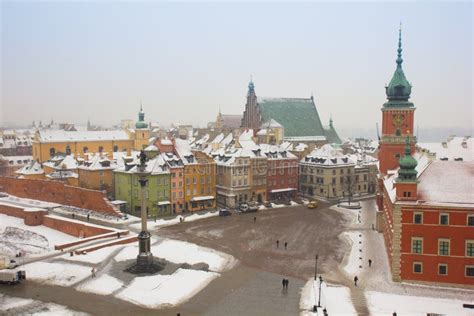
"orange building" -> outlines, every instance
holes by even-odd
[[[110,160],[105,156],[95,155],[88,160],[79,165],[77,169],[79,184],[80,187],[96,190],[105,190],[109,196],[114,196],[114,179],[113,170],[118,166],[114,162]]]
[[[459,161],[433,161],[427,153],[419,154],[416,159],[412,157],[416,140],[413,136],[414,105],[408,101],[411,91],[411,86],[406,79],[401,68],[401,38],[398,47],[397,69],[386,91],[389,100],[382,109],[382,136],[379,153],[380,165],[379,191],[377,197],[377,229],[383,233],[392,275],[393,281],[407,281],[474,288],[474,202],[473,187],[474,163]]]

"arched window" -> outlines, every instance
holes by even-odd
[[[118,152],[118,147],[116,144],[114,147],[113,145],[113,150],[114,152]]]
[[[71,155],[71,150],[69,145],[67,145],[66,148],[66,155]]]
[[[55,154],[55,148],[50,148],[49,153],[50,151],[50,157],[53,157]]]
[[[100,154],[101,153],[102,153],[104,148],[102,147],[104,146],[99,146],[98,150]]]
[[[88,147],[86,146],[84,147],[83,148],[83,153],[87,153],[88,151]]]

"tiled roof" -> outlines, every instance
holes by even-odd
[[[302,98],[263,98],[258,100],[258,106],[262,117],[262,121],[266,122],[273,119],[284,127],[284,133],[285,137],[314,136],[325,136],[325,135],[318,112],[314,103],[311,98],[306,99]]]

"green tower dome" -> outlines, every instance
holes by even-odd
[[[406,141],[405,152],[405,156],[401,157],[399,161],[400,168],[398,174],[398,180],[401,181],[412,181],[416,180],[417,173],[416,169],[417,165],[417,161],[411,156],[409,138],[407,135]]]
[[[401,27],[399,33],[399,38],[396,63],[397,63],[397,67],[389,84],[386,88],[386,93],[388,101],[406,101],[410,98],[411,90],[411,85],[406,78],[402,68],[403,59],[402,58]]]
[[[137,129],[141,129],[148,128],[148,124],[144,121],[145,113],[143,112],[142,105],[140,106],[140,110],[138,114],[138,120],[135,125],[135,126]]]

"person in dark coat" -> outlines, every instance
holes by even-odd
[[[279,240],[277,240],[276,243],[277,248],[279,248]]]
[[[356,275],[354,278],[354,282],[355,286],[357,286],[358,278]]]
[[[288,243],[286,241],[284,244],[285,251],[287,248]]]
[[[254,222],[256,222],[256,217],[254,215]]]
[[[369,266],[370,267],[371,267],[372,261],[371,259],[368,260]]]
[[[286,280],[287,279],[283,278],[282,283],[282,288],[285,289],[286,284]]]
[[[288,291],[288,289],[289,281],[290,280],[286,279],[286,286],[285,286]]]

